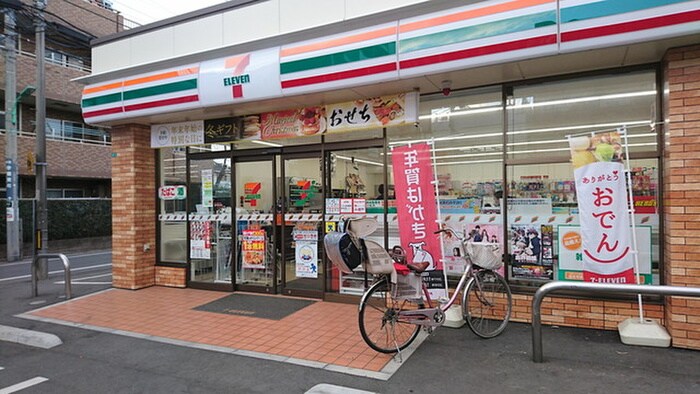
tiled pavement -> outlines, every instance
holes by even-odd
[[[152,287],[135,291],[116,289],[111,289],[29,312],[19,317],[138,337],[173,344],[291,363],[384,380],[389,378],[401,364],[389,355],[377,353],[368,347],[361,338],[357,322],[357,306],[353,305],[318,301],[280,320],[272,320],[246,316],[240,316],[195,310],[196,307],[230,295],[225,293],[192,289],[180,289],[161,287]],[[422,334],[412,347],[402,352],[404,361],[423,340]],[[282,297],[278,296],[258,295],[262,297]]]

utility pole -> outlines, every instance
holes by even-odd
[[[37,69],[36,78],[36,153],[36,179],[35,183],[37,204],[35,234],[35,245],[37,254],[44,254],[48,252],[48,222],[46,189],[47,185],[46,177],[47,173],[46,152],[46,130],[45,85],[45,31],[46,25],[43,12],[47,4],[47,0],[35,0],[35,6],[37,11],[35,23],[36,43],[36,65]],[[44,271],[41,266],[39,272]]]
[[[12,262],[20,259],[19,215],[18,192],[17,139],[17,109],[16,86],[16,38],[15,13],[13,9],[4,9],[5,39],[5,119],[6,141],[5,157],[6,167],[6,196],[7,200],[6,215],[6,229],[7,261]]]

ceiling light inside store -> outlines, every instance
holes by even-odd
[[[280,144],[267,141],[259,140],[250,140],[250,142],[271,147],[282,147],[284,146]]]
[[[343,160],[353,162],[361,163],[375,166],[379,166],[382,167],[383,165],[382,163],[366,160],[354,158],[338,155],[335,156],[335,158]]]

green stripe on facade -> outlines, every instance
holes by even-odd
[[[124,92],[124,101],[146,97],[181,91],[195,89],[197,88],[197,79],[190,79],[166,84],[153,86]]]
[[[396,42],[391,42],[387,43],[325,55],[304,59],[282,63],[280,65],[280,70],[281,74],[285,74],[325,67],[333,66],[392,55],[396,54]]]
[[[687,2],[689,0],[603,0],[591,3],[578,5],[561,9],[561,23],[566,23],[626,13],[663,6]]]
[[[507,34],[530,30],[556,24],[556,11],[552,10],[534,14],[515,17],[507,19],[469,26],[451,30],[400,40],[399,45],[399,53],[405,53],[437,47]]]
[[[82,101],[82,107],[84,108],[117,102],[120,102],[122,99],[122,94],[121,92],[115,93],[84,99]]]

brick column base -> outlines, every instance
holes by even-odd
[[[664,276],[666,285],[700,287],[700,45],[670,49],[664,59],[664,79],[669,86],[664,98],[664,118],[668,122],[665,126],[665,145],[663,170],[664,210]],[[665,310],[667,327],[672,338],[673,347],[700,349],[700,298],[668,297]]]
[[[113,271],[113,287],[127,289],[137,289],[155,285],[156,216],[155,152],[150,148],[150,127],[132,124],[112,128],[112,185],[113,255],[112,259]]]

